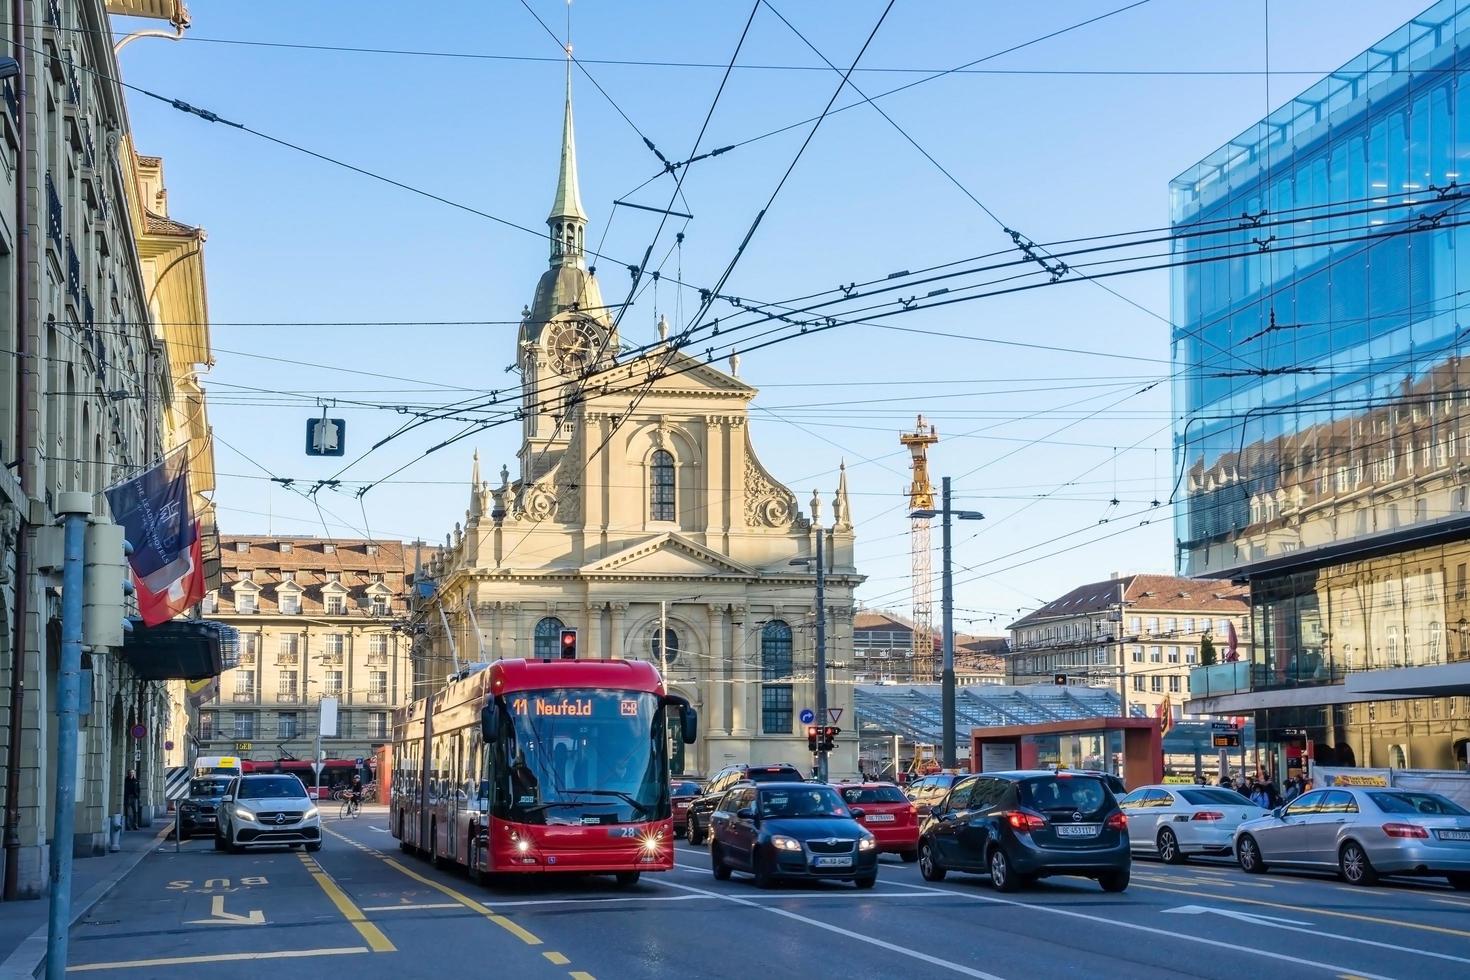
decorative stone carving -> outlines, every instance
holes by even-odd
[[[745,462],[745,499],[746,523],[751,526],[778,528],[791,526],[798,516],[795,495],[778,483],[764,470],[747,443]]]

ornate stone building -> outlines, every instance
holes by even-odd
[[[756,390],[736,375],[684,355],[667,338],[640,356],[621,359],[618,332],[583,253],[588,219],[580,201],[569,87],[558,186],[549,218],[550,261],[520,327],[515,356],[523,384],[523,429],[517,478],[502,466],[497,486],[483,480],[476,454],[466,517],[429,561],[415,616],[427,635],[416,669],[436,688],[459,662],[556,655],[560,629],[576,628],[582,657],[646,659],[663,665],[670,687],[699,707],[702,731],[696,746],[675,750],[675,769],[706,774],[732,762],[811,764],[800,712],[815,705],[815,575],[812,565],[792,567],[792,560],[814,556],[826,503],[814,492],[807,509],[757,458],[747,421]],[[852,589],[862,581],[854,568],[852,526],[844,472],[831,499],[826,601],[829,702],[846,730],[853,730],[851,680],[845,665],[852,663]],[[829,768],[834,777],[856,772],[856,736],[840,738]]]

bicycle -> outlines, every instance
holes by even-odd
[[[344,795],[340,814],[340,818],[344,819],[349,817],[354,818],[359,816],[361,807],[361,803],[358,797],[349,793]]]

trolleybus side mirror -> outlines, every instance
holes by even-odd
[[[686,699],[677,695],[663,695],[662,704],[667,707],[675,707],[680,711],[681,731],[682,741],[686,744],[693,744],[697,741],[698,729],[697,711]]]
[[[482,739],[488,743],[493,742],[497,735],[501,706],[498,702],[492,701],[482,709],[480,719]]]

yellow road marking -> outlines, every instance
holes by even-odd
[[[1290,911],[1325,915],[1358,921],[1470,938],[1470,931],[1389,919],[1359,914],[1299,905],[1290,905],[1258,899],[1252,899],[1235,896],[1226,896],[1204,892],[1146,884],[1137,884],[1137,888],[1208,898],[1213,898],[1231,902],[1255,905]]]
[[[363,913],[327,873],[304,855],[299,855],[313,878],[347,921],[356,929],[374,952],[395,952],[396,948],[375,924],[369,921]]]
[[[127,961],[120,961],[70,965],[67,972],[84,972],[226,962],[262,959],[287,959],[369,953],[368,947],[342,947],[313,949],[184,956]]]
[[[568,965],[570,961],[566,956],[558,952],[549,951],[543,953],[543,956],[554,965]]]
[[[572,980],[595,980],[594,976],[588,973],[581,971],[573,971],[569,974]]]

